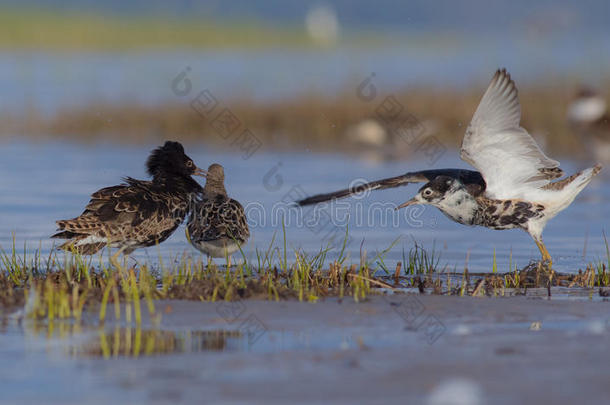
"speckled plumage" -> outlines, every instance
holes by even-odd
[[[477,201],[480,208],[477,214],[474,224],[497,230],[519,228],[527,230],[527,222],[536,218],[542,218],[544,215],[544,205],[518,200],[494,200],[483,197],[478,197]]]
[[[199,170],[188,156],[184,154],[183,146],[176,142],[166,142],[163,146],[153,151],[147,162],[148,173],[154,177],[152,181],[137,180],[128,177],[123,184],[101,189],[92,194],[89,202],[81,215],[73,219],[56,221],[60,232],[51,237],[70,239],[58,248],[66,250],[74,250],[83,254],[93,254],[108,245],[121,249],[127,254],[140,247],[152,246],[167,239],[185,218],[190,202],[201,191],[201,187],[191,178],[191,174],[198,174]]]
[[[487,198],[484,193],[473,193],[462,183],[457,179],[447,176],[439,176],[421,187],[416,197],[418,203],[424,203],[436,206],[452,220],[465,225],[476,225],[498,230],[518,228],[527,230],[527,224],[530,220],[541,219],[545,216],[545,205],[516,199],[506,200]]]
[[[224,184],[224,171],[221,165],[213,164],[208,168],[206,183],[203,190],[202,198],[193,205],[187,224],[187,230],[191,244],[200,251],[212,257],[224,257],[238,250],[240,246],[246,243],[250,235],[246,217],[242,205],[237,201],[228,197]]]

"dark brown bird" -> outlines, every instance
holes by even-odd
[[[120,253],[129,254],[137,248],[151,246],[166,240],[183,221],[188,211],[190,202],[202,191],[201,187],[191,176],[204,174],[185,153],[182,145],[178,142],[167,141],[164,145],[152,151],[146,163],[148,174],[153,177],[152,181],[139,180],[127,177],[124,184],[101,189],[92,194],[90,201],[81,215],[73,219],[56,221],[60,232],[53,234],[53,238],[70,239],[58,248],[73,251],[83,254],[93,254],[107,246],[120,249],[113,257],[114,261]]]
[[[190,243],[196,248],[211,257],[227,257],[238,250],[240,246],[246,243],[250,235],[246,217],[243,207],[238,201],[228,197],[224,184],[224,168],[218,164],[211,164],[206,175],[206,183],[203,189],[202,198],[193,205],[193,209],[188,219],[187,230]]]

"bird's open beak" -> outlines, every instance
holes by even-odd
[[[203,177],[207,177],[208,173],[208,172],[204,170],[197,167],[195,170],[194,175]]]
[[[395,210],[413,205],[420,204],[421,202],[414,197],[414,198],[411,199],[407,201],[395,208]]]

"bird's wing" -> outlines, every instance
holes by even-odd
[[[227,227],[227,236],[241,243],[245,242],[249,237],[250,235],[246,217],[243,207],[238,201],[231,199],[227,202],[228,207],[222,211],[223,221]]]
[[[178,225],[182,220],[187,209],[186,201],[170,201],[157,193],[151,192],[150,187],[150,182],[139,181],[132,179],[127,179],[128,183],[101,189],[92,194],[90,200],[82,214],[74,219],[56,221],[60,229],[80,234],[97,234],[103,227],[106,233],[119,233],[115,235],[105,235],[109,237],[118,237],[123,231],[123,227],[128,225],[135,232],[146,229],[170,229]]]
[[[221,196],[215,199],[204,199],[196,206],[191,215],[187,226],[190,238],[193,242],[202,241],[210,241],[223,238],[234,239],[242,244],[248,239],[250,235],[246,217],[243,207],[238,201]]]
[[[487,185],[486,194],[491,198],[503,199],[523,197],[527,192],[544,186],[554,179],[563,175],[558,162],[547,157],[526,130],[520,127],[521,110],[516,87],[507,71],[503,69],[496,72],[475,113],[463,139],[461,150],[461,158],[472,165],[480,171]]]
[[[459,169],[439,169],[437,170],[428,170],[406,173],[406,174],[362,184],[334,192],[316,195],[297,201],[297,205],[304,206],[347,197],[352,195],[366,192],[370,190],[379,190],[398,187],[413,183],[428,182],[441,175],[458,179],[473,190],[473,194],[477,194],[481,192],[485,189],[485,183],[479,173],[474,171]]]

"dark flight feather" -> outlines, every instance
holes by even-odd
[[[297,201],[296,204],[300,206],[310,205],[337,199],[348,197],[354,194],[361,193],[370,190],[380,190],[398,187],[413,183],[430,182],[438,176],[447,176],[458,180],[464,184],[472,195],[480,195],[485,189],[485,183],[480,173],[476,171],[461,169],[436,169],[412,172],[389,178],[378,180],[364,184],[330,193],[316,195]]]

